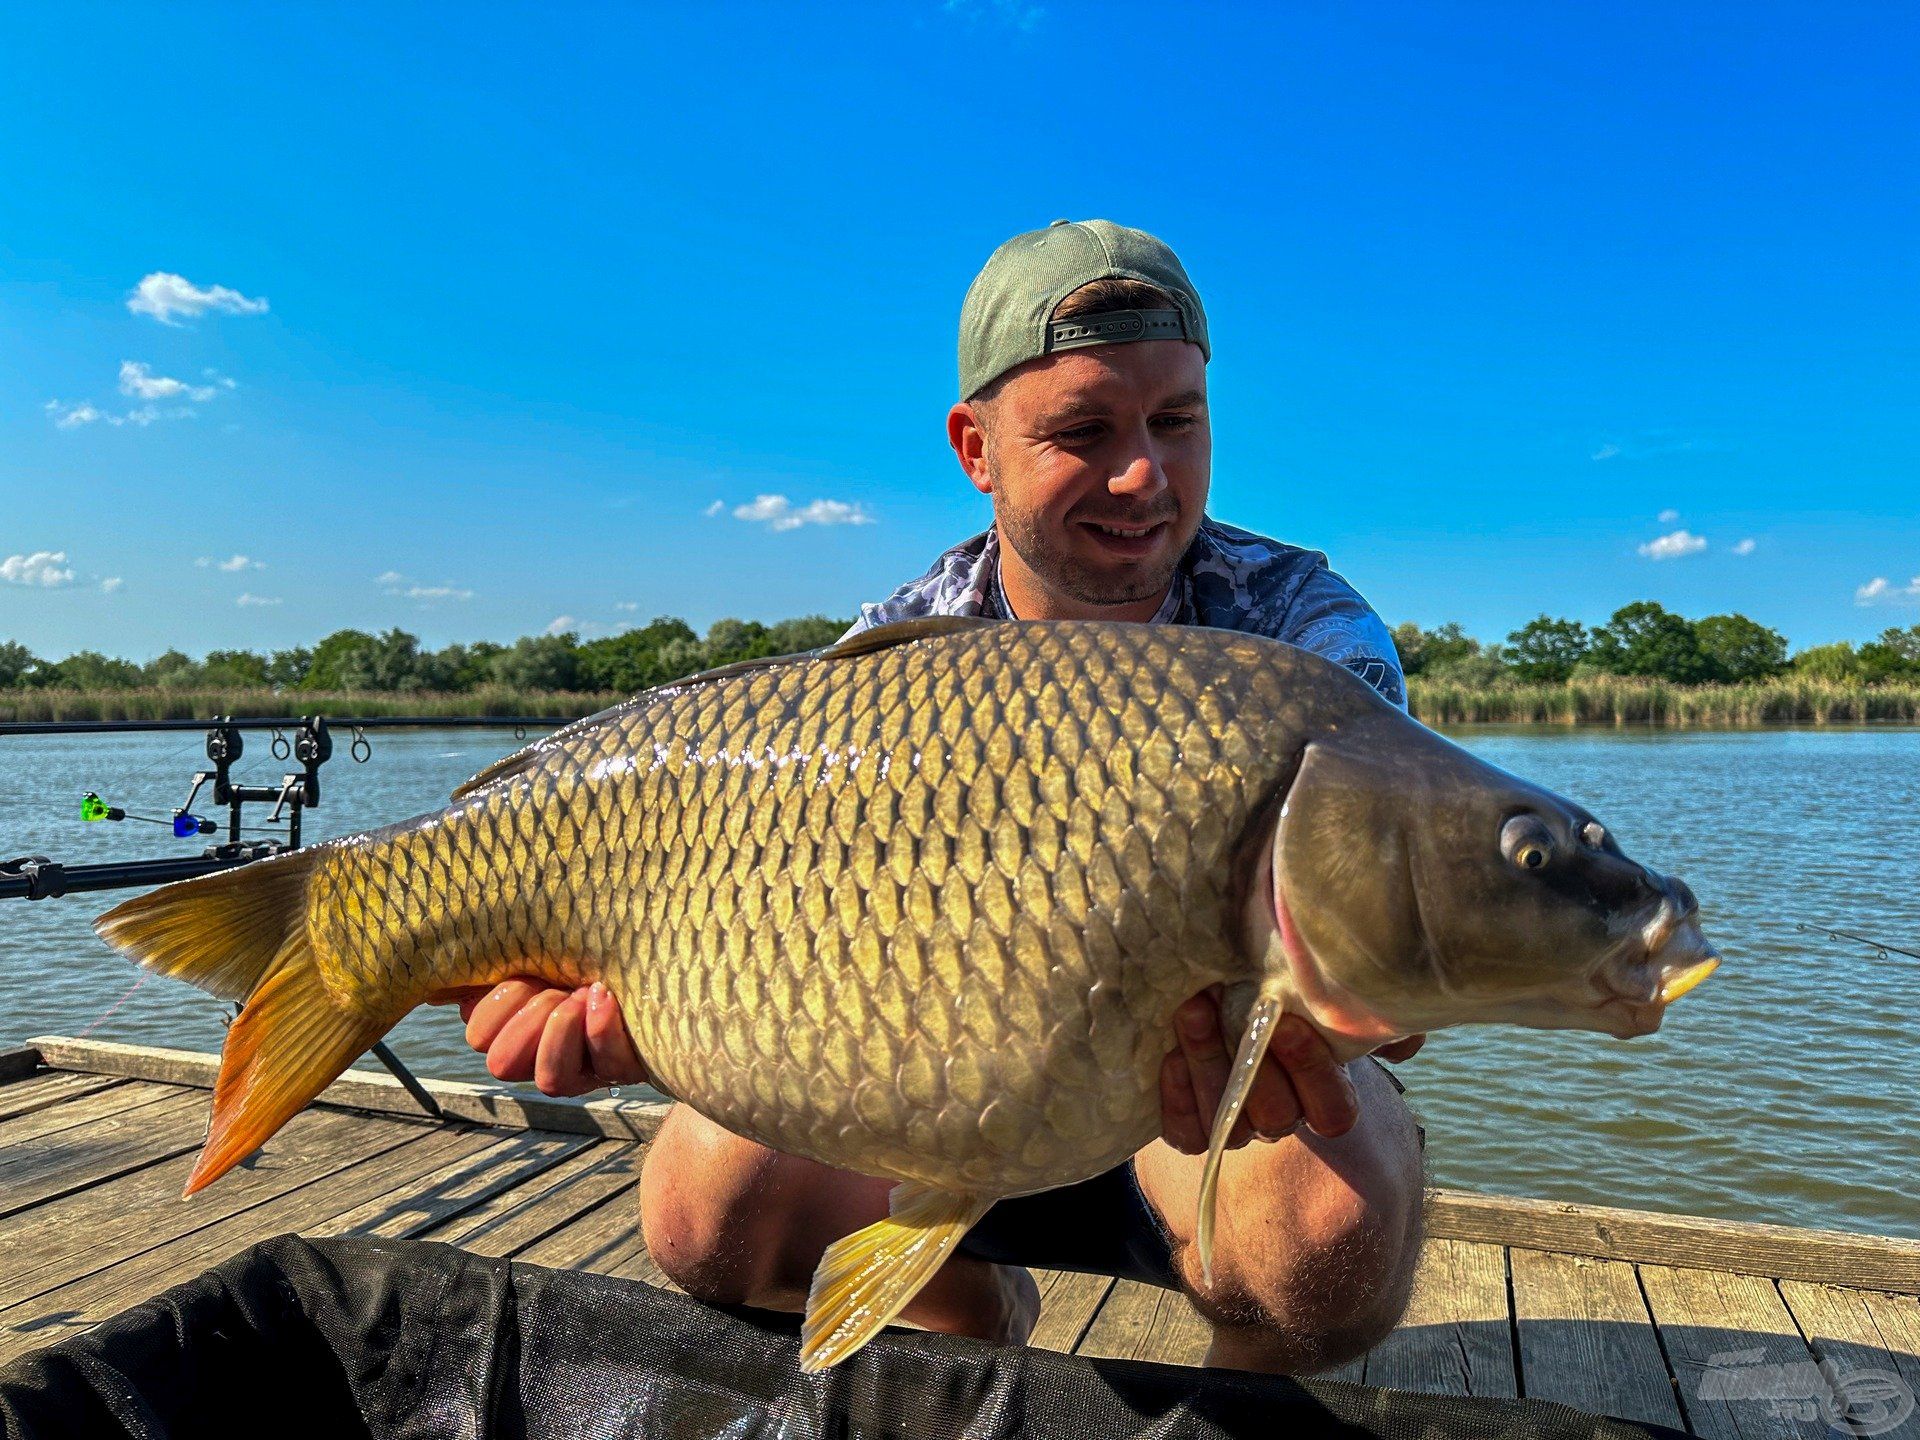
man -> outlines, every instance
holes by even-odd
[[[863,610],[855,630],[928,613],[1203,624],[1264,633],[1339,660],[1402,705],[1403,681],[1387,629],[1323,557],[1205,519],[1212,445],[1206,397],[1207,327],[1198,296],[1174,253],[1152,236],[1103,221],[1059,222],[1001,245],[968,290],[960,324],[960,400],[948,414],[948,439],[967,478],[993,502],[993,528],[943,554],[929,573]],[[1212,1287],[1203,1285],[1193,1236],[1202,1157],[1231,1058],[1215,994],[1201,994],[1180,1010],[1161,1077],[1163,1136],[1118,1169],[1078,1185],[996,1205],[903,1316],[925,1328],[1023,1341],[1037,1316],[1037,1291],[1025,1266],[1094,1270],[1184,1289],[1213,1327],[1210,1364],[1305,1373],[1344,1362],[1382,1338],[1405,1310],[1418,1248],[1422,1173],[1419,1133],[1385,1068],[1368,1059],[1342,1067],[1308,1024],[1290,1016],[1278,1029],[1221,1175]],[[698,1298],[799,1310],[819,1255],[831,1241],[885,1216],[890,1183],[770,1151],[676,1105],[648,1151],[641,1184],[644,1237],[661,1269]],[[599,986],[573,994],[512,980],[462,1005],[471,1041],[501,1078],[533,1078],[551,1094],[645,1079],[614,1005]],[[1418,1039],[1394,1047],[1389,1058],[1407,1058]]]

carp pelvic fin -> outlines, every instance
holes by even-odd
[[[1213,1125],[1199,1193],[1196,1238],[1205,1284],[1210,1288],[1213,1282],[1212,1245],[1219,1175],[1227,1141],[1244,1106],[1284,1006],[1284,994],[1263,988],[1248,1012],[1246,1026]]]
[[[933,1189],[914,1182],[902,1182],[890,1193],[890,1216],[828,1246],[812,1279],[802,1331],[801,1369],[808,1372],[821,1371],[847,1358],[891,1322],[927,1283],[965,1235],[993,1204],[990,1198]]]
[[[244,1000],[244,1008],[229,1030],[215,1087],[209,1133],[183,1194],[191,1196],[247,1157],[369,1047],[398,1017],[372,1017],[345,1012],[327,991],[316,966],[307,928],[306,902],[309,876],[319,851],[299,851],[219,874],[180,882],[126,902],[95,920],[96,933],[150,970],[186,980],[222,998]]]

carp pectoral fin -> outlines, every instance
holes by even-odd
[[[995,1202],[989,1198],[934,1189],[914,1182],[903,1182],[890,1193],[890,1216],[828,1246],[812,1279],[802,1329],[801,1369],[810,1372],[826,1369],[852,1354],[892,1321],[928,1282],[966,1234]]]
[[[1219,1174],[1227,1140],[1243,1108],[1272,1037],[1273,1029],[1283,1010],[1284,996],[1263,991],[1250,1007],[1244,1032],[1214,1121],[1199,1193],[1196,1238],[1205,1284],[1212,1287],[1212,1243]]]

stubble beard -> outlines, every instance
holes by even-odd
[[[1057,543],[1037,515],[1009,502],[998,484],[989,461],[989,476],[995,479],[995,521],[1002,543],[1011,546],[1028,567],[1050,588],[1083,605],[1108,606],[1133,603],[1164,594],[1181,559],[1179,549],[1170,549],[1166,557],[1148,569],[1127,566],[1116,573],[1089,566]],[[1152,523],[1165,519],[1170,526],[1178,520],[1177,512],[1171,515],[1153,515],[1135,523]]]

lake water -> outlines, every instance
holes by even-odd
[[[1449,1187],[1920,1237],[1914,1095],[1920,1088],[1920,962],[1796,931],[1797,921],[1849,930],[1920,951],[1920,731],[1895,729],[1722,733],[1482,730],[1456,737],[1485,758],[1588,804],[1636,857],[1687,880],[1701,898],[1707,930],[1727,958],[1719,974],[1672,1012],[1661,1034],[1625,1043],[1587,1034],[1489,1029],[1443,1032],[1399,1072],[1428,1131],[1432,1180]],[[88,921],[113,895],[85,895],[47,901],[0,901],[0,1042],[51,1032],[213,1050],[224,1037],[216,1002],[175,981],[145,979],[94,939]],[[0,857],[41,852],[71,863],[198,852],[159,825],[81,823],[77,802],[87,789],[140,814],[168,816],[202,757],[199,733],[0,739]],[[455,785],[514,744],[508,732],[475,729],[375,736],[371,760],[356,765],[341,743],[323,773],[324,805],[307,817],[308,839],[346,833],[439,807]],[[487,1080],[449,1010],[413,1014],[392,1036],[392,1045],[420,1074]],[[276,782],[283,768],[251,732],[239,774],[253,783]]]

